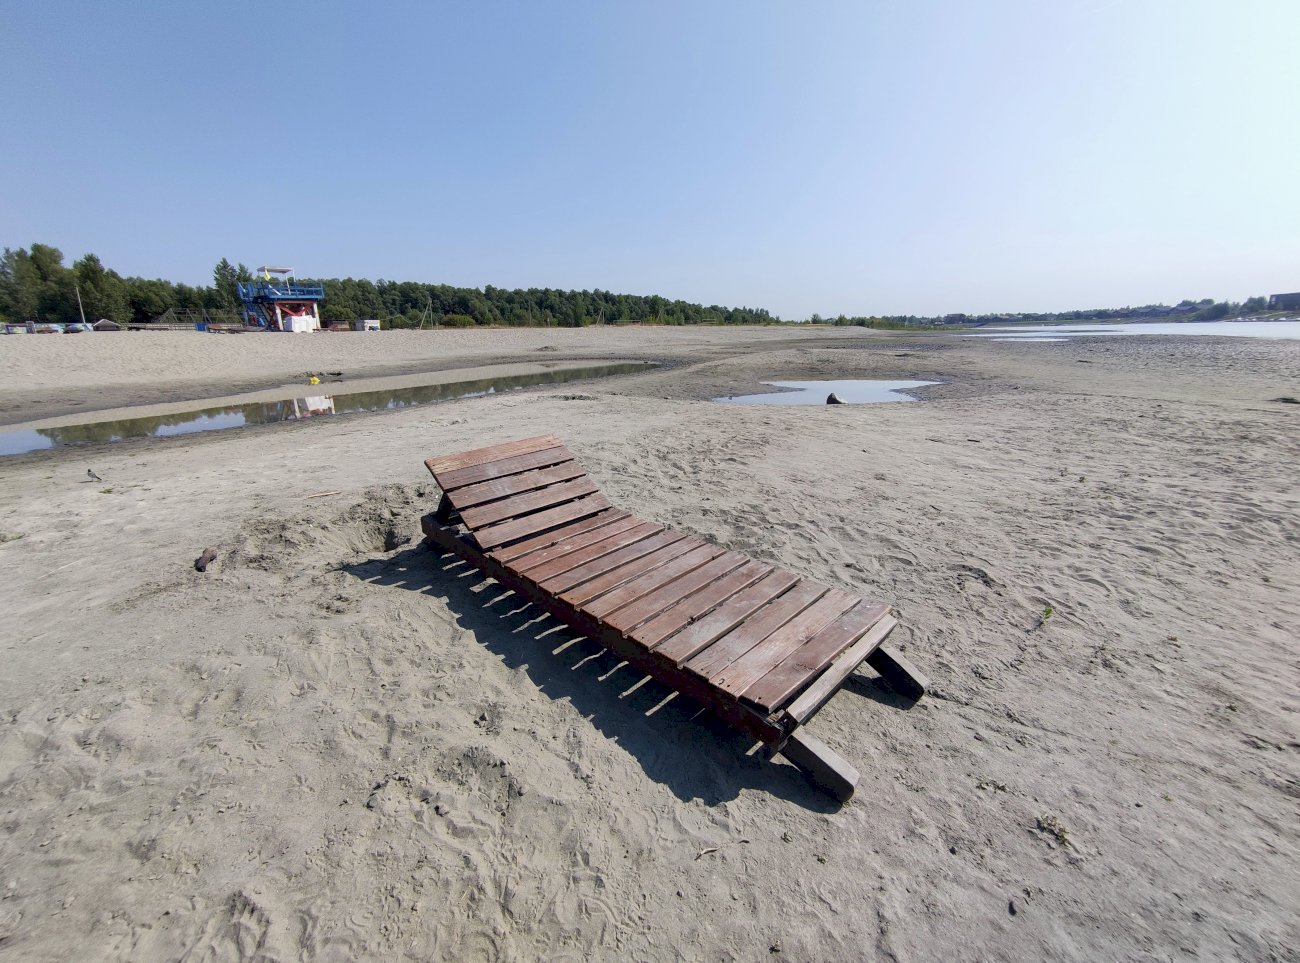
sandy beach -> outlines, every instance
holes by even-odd
[[[1146,336],[1013,344],[849,328],[633,328],[312,335],[121,334],[0,338],[0,422],[6,427],[121,406],[170,405],[304,384],[307,372],[340,372],[340,391],[383,378],[479,367],[623,359],[660,362],[651,372],[378,413],[31,454],[0,461],[0,959],[45,960],[1295,960],[1300,959],[1300,407],[1272,400],[1300,394],[1300,342]],[[518,600],[420,545],[418,520],[438,503],[424,458],[538,433],[560,434],[618,506],[898,608],[897,645],[931,678],[931,693],[910,709],[864,667],[814,720],[811,730],[863,772],[856,797],[841,808],[782,760],[765,761],[744,738],[668,694]],[[710,398],[764,390],[761,381],[855,377],[937,381],[917,403],[794,408],[721,405]],[[209,545],[219,558],[204,574],[192,562]]]

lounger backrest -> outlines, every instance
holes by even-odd
[[[549,434],[427,460],[425,464],[479,547],[487,551],[609,509],[609,502],[559,439]]]

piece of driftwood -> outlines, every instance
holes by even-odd
[[[426,463],[443,493],[438,509],[421,522],[428,542],[439,551],[450,552],[669,687],[701,703],[785,757],[842,802],[850,797],[859,775],[853,767],[802,728],[864,661],[877,668],[891,686],[914,700],[925,692],[925,680],[902,656],[882,644],[897,622],[891,607],[813,581],[614,508],[559,438],[541,436],[430,459]]]

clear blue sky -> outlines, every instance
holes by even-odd
[[[1206,297],[1235,299],[1300,287],[1300,0],[892,0],[888,2],[582,2],[178,3],[0,0],[0,244],[55,243],[70,259],[92,250],[120,272],[206,284],[216,260],[291,263],[301,274],[431,281],[470,286],[593,288],[769,308],[784,316],[1050,310]]]

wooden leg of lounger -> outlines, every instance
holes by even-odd
[[[439,504],[434,514],[435,519],[442,524],[446,524],[450,522],[455,512],[450,500],[448,496],[444,493],[441,497]]]
[[[805,772],[812,782],[832,795],[842,803],[848,801],[853,795],[860,773],[841,756],[814,736],[797,730],[787,740],[780,751],[790,762]]]
[[[888,685],[901,695],[914,701],[920,699],[924,694],[928,686],[928,680],[904,657],[892,647],[881,645],[865,660],[882,676]]]

